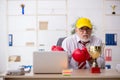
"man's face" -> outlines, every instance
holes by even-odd
[[[85,26],[81,28],[76,28],[76,32],[82,41],[86,41],[85,42],[89,40],[92,32],[92,29],[89,28]]]

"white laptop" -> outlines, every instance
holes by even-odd
[[[46,51],[43,51],[39,52],[41,51],[37,51],[33,53],[33,73],[37,74],[38,73],[62,73],[62,70],[67,69],[68,69],[68,57],[66,52],[62,51],[48,51],[44,52]]]

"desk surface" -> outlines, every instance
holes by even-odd
[[[112,78],[116,79],[115,78],[118,80],[120,80],[120,73],[115,70],[109,70],[111,69],[107,70],[102,70],[100,74],[98,73],[90,73],[90,70],[73,70],[72,74],[70,75],[72,76],[64,76],[61,74],[32,74],[34,73],[27,74],[20,76],[14,76],[4,75],[4,74],[0,76],[4,76],[2,77],[6,80],[8,80],[8,78],[13,78],[11,79],[16,78],[22,79],[20,78],[24,79],[25,78],[29,79],[28,78],[32,79],[31,78],[37,79],[38,78],[43,78],[41,79],[45,78],[45,79],[49,78],[50,80],[50,78],[55,79],[59,78],[62,79],[72,79],[70,80],[74,79],[78,79],[83,78],[81,79],[85,78],[90,79],[94,79],[103,78],[101,79],[106,78],[104,79],[108,78],[112,79]]]

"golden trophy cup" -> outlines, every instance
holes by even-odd
[[[116,14],[115,10],[117,6],[115,5],[111,5],[112,10],[112,14]]]
[[[90,46],[89,50],[89,54],[90,54],[93,60],[92,66],[91,69],[91,73],[100,73],[100,69],[97,62],[97,59],[101,54],[102,49],[101,51],[102,47],[100,46]]]

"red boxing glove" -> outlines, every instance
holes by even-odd
[[[86,59],[86,60],[90,60],[90,58],[91,60],[90,55],[86,47],[82,48],[82,49],[84,52],[86,56],[85,55]]]
[[[64,49],[62,47],[53,45],[51,49],[53,51],[64,51]]]
[[[81,50],[78,48],[74,50],[72,56],[75,61],[80,62],[86,61],[86,55],[84,50]]]

